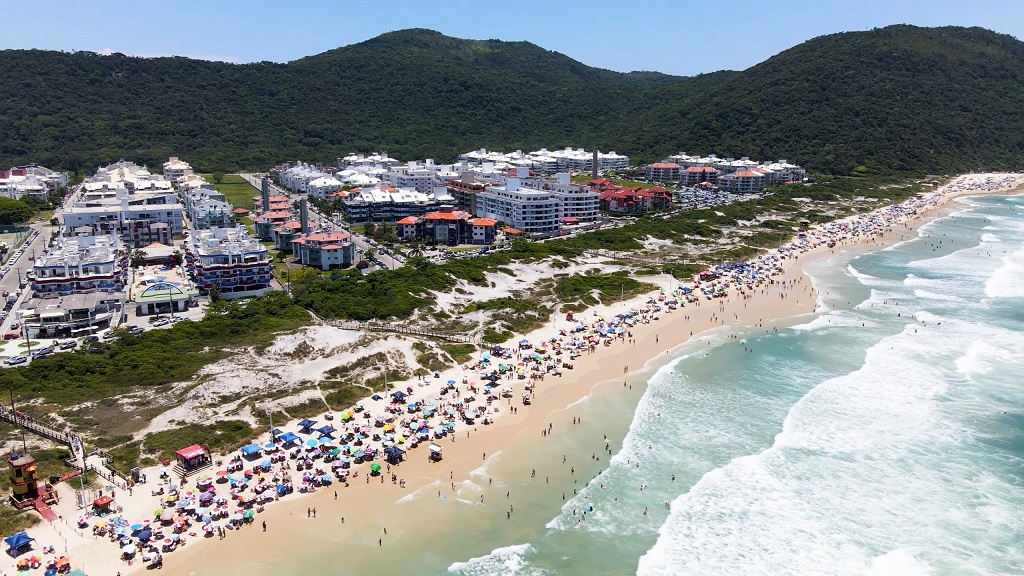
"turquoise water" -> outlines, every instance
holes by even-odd
[[[500,454],[468,484],[465,502],[485,493],[493,513],[460,517],[467,529],[426,545],[409,547],[411,573],[468,575],[487,574],[802,574],[1020,574],[1024,568],[1024,234],[1024,199],[1018,196],[963,199],[954,214],[924,226],[916,238],[876,253],[841,257],[812,265],[811,273],[828,312],[800,319],[797,325],[768,332],[751,328],[730,340],[727,332],[713,333],[678,350],[677,359],[653,375],[639,400],[627,393],[598,395],[574,408],[586,420],[530,453]],[[511,521],[491,499],[504,497],[509,488],[518,507]],[[548,484],[525,474],[526,460],[552,475]],[[462,513],[444,512],[449,503],[431,502],[448,527]],[[603,449],[606,433],[615,456],[593,460]],[[569,475],[560,460],[564,450],[577,471]],[[493,477],[500,488],[485,484],[484,476]],[[576,489],[563,503],[559,492]]]

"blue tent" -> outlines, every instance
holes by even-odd
[[[300,428],[309,430],[316,424],[316,420],[304,419],[298,424]]]
[[[400,391],[396,391],[391,394],[391,397],[398,401],[402,401],[408,395],[405,393]]]
[[[284,433],[283,431],[277,428],[274,428],[270,431],[272,439],[276,439],[276,438]]]
[[[242,454],[246,456],[251,456],[259,453],[262,448],[257,444],[250,444],[242,447],[241,450]]]
[[[299,436],[293,432],[288,431],[282,434],[279,438],[280,441],[286,444],[300,440]]]
[[[392,446],[384,449],[384,453],[389,460],[397,461],[401,460],[402,455],[406,452],[400,448],[396,446]]]
[[[323,435],[328,436],[334,434],[337,430],[333,427],[329,425],[326,425],[318,429],[318,432]]]
[[[146,542],[152,538],[152,531],[149,529],[143,529],[136,534],[137,538],[142,542]]]
[[[35,539],[27,535],[26,531],[22,531],[8,537],[4,540],[9,549],[13,550],[17,550],[30,544]]]

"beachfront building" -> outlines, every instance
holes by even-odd
[[[559,232],[561,220],[561,201],[554,192],[522,187],[519,178],[508,178],[503,185],[487,186],[484,191],[477,194],[477,215],[499,221],[530,235],[551,235]]]
[[[661,182],[679,182],[681,175],[681,168],[679,164],[672,162],[659,162],[647,166],[645,172],[647,180]]]
[[[297,162],[294,166],[290,166],[277,170],[272,170],[271,174],[275,181],[287,188],[295,192],[302,193],[306,193],[308,184],[313,181],[322,178],[330,177],[331,175],[313,165],[301,162]]]
[[[317,233],[301,235],[290,241],[292,254],[298,261],[304,265],[326,270],[351,267],[354,263],[356,255],[356,247],[351,240],[351,236],[345,232],[335,231],[336,232]]]
[[[759,171],[749,170],[744,170],[736,172],[724,174],[718,178],[717,184],[720,189],[734,193],[745,193],[758,192],[764,190],[766,180],[764,174]]]
[[[121,291],[125,287],[127,273],[126,256],[118,253],[121,247],[118,235],[107,234],[98,236],[86,235],[67,237],[59,236],[49,248],[36,258],[27,276],[34,293],[39,296],[100,291]]]
[[[686,168],[682,173],[682,184],[686,186],[697,186],[706,183],[716,185],[720,174],[718,170],[710,166],[691,166]]]
[[[20,317],[30,337],[63,337],[85,335],[112,325],[122,310],[128,273],[128,257],[121,251],[118,235],[59,237],[43,254],[36,258],[27,276],[32,295],[23,307]]]
[[[409,216],[396,222],[396,233],[400,238],[454,246],[465,244],[493,244],[497,230],[497,220],[490,218],[473,218],[470,213],[447,206],[443,206],[439,210],[420,217]]]
[[[537,178],[525,178],[521,181],[526,187],[551,192],[559,202],[560,216],[563,223],[580,224],[592,223],[600,220],[600,204],[599,193],[582,184],[571,183],[570,173],[561,172],[556,174],[553,180]],[[517,169],[517,175],[522,176],[525,172],[521,169]]]
[[[212,188],[202,187],[193,189],[179,189],[179,195],[190,225],[193,229],[203,229],[223,227],[229,228],[235,225],[235,216],[234,207],[226,201],[224,195]]]
[[[185,261],[189,274],[198,289],[208,292],[215,287],[219,288],[222,296],[237,297],[258,294],[271,289],[272,267],[266,247],[250,235],[244,226],[238,226],[190,231],[185,243]]]
[[[584,184],[587,188],[598,193],[599,197],[600,208],[605,211],[620,214],[641,214],[651,210],[662,210],[671,208],[672,198],[672,193],[658,185],[650,188],[621,186],[609,179],[594,179]]]
[[[433,195],[410,189],[395,188],[381,183],[378,187],[348,191],[348,196],[341,200],[346,219],[349,223],[380,222],[392,223],[408,216],[422,216],[431,211],[436,210],[439,206]]]

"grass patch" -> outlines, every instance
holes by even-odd
[[[462,364],[472,360],[477,350],[475,345],[469,344],[452,344],[440,344],[439,347],[443,350],[458,364]]]
[[[226,420],[204,425],[199,424],[147,434],[142,441],[142,454],[161,460],[171,460],[175,458],[174,452],[182,448],[195,444],[205,445],[213,452],[228,453],[248,444],[257,433],[247,422],[239,420]]]
[[[601,303],[608,303],[631,297],[656,288],[653,284],[638,281],[632,278],[625,272],[599,273],[572,276],[557,280],[554,291],[560,300],[577,302],[590,306]]]
[[[148,331],[137,337],[128,337],[124,334],[101,353],[93,354],[80,350],[35,360],[27,366],[0,371],[0,390],[4,396],[11,390],[20,398],[41,398],[49,403],[65,406],[102,398],[109,398],[140,389],[189,380],[203,366],[228,356],[233,348],[248,346],[265,346],[272,342],[277,333],[292,330],[309,323],[309,313],[291,302],[287,295],[279,292],[271,292],[243,307],[231,302],[211,303],[211,313],[200,321],[178,323],[169,329]]]

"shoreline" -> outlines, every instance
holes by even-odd
[[[1021,190],[1019,186],[1011,189],[955,192],[943,195],[906,218],[892,223],[883,235],[845,239],[831,250],[823,244],[794,254],[782,261],[784,271],[774,284],[761,285],[745,295],[730,289],[727,297],[703,300],[660,315],[660,319],[633,327],[633,345],[621,338],[591,355],[583,354],[577,359],[575,369],[537,383],[534,404],[522,407],[516,394],[502,408],[514,403],[519,410],[513,414],[504,409],[490,426],[474,426],[473,434],[461,435],[466,429],[460,426],[456,433],[436,442],[450,447],[441,463],[426,463],[426,448],[414,451],[394,470],[406,484],[405,489],[376,479],[368,484],[354,477],[347,488],[337,483],[308,494],[288,495],[286,504],[275,503],[258,515],[254,524],[233,532],[218,544],[197,542],[201,537],[190,538],[190,544],[166,556],[165,569],[171,574],[212,574],[231,570],[241,557],[254,564],[259,572],[278,570],[283,559],[300,552],[300,548],[344,543],[361,549],[380,539],[380,520],[386,507],[395,505],[435,485],[443,487],[453,480],[456,486],[490,464],[503,444],[527,438],[545,440],[539,432],[549,426],[564,428],[582,398],[619,391],[618,383],[643,383],[676,356],[672,353],[687,343],[709,337],[711,332],[729,325],[736,331],[773,326],[819,310],[819,299],[804,270],[811,262],[851,252],[871,252],[916,237],[916,230],[956,206],[952,201],[960,197],[987,194],[1012,194]],[[104,573],[134,573],[146,565],[138,560],[132,567],[117,559],[112,545],[97,544],[72,561],[90,573],[98,568]],[[329,532],[320,520],[301,518],[301,503],[337,516],[339,507],[351,521],[343,524],[332,519]],[[642,307],[648,294],[619,304],[599,306],[587,311],[586,319]],[[526,336],[537,343],[556,330],[550,324]],[[266,521],[273,535],[288,533],[288,538],[267,538],[259,529],[259,523]],[[415,397],[431,397],[430,390],[416,389]],[[365,401],[364,406],[373,411],[381,402]],[[153,484],[138,485],[138,492],[148,491]],[[513,382],[518,394],[522,381]],[[294,421],[281,428],[294,428]]]

